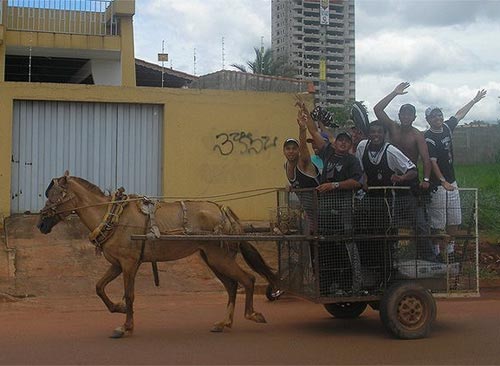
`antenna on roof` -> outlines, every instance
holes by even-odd
[[[264,74],[264,51],[265,53],[264,44],[264,36],[261,36],[261,58],[260,73]]]
[[[196,75],[196,48],[194,48],[193,55],[193,75],[197,76]]]
[[[29,49],[29,55],[28,72],[28,82],[31,82],[32,66],[32,43],[33,33],[31,32],[30,31]]]
[[[226,69],[225,68],[225,55],[224,40],[224,36],[222,36],[222,70]]]
[[[161,61],[161,67],[162,65],[161,72],[161,86],[163,89],[164,85],[164,62],[168,61],[168,55],[169,54],[165,53],[165,42],[166,41],[162,40],[162,52],[158,54],[158,61]]]

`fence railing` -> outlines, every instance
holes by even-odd
[[[8,0],[8,6],[7,25],[9,29],[14,30],[58,33],[105,36],[106,35],[117,35],[119,31],[117,21],[114,10],[114,1],[110,0]]]

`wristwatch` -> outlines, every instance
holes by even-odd
[[[334,189],[339,188],[340,185],[339,182],[332,182],[332,186]]]
[[[430,179],[426,177],[424,177],[423,180],[425,182],[430,182]]]

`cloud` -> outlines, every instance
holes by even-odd
[[[438,28],[457,25],[464,26],[474,23],[489,22],[495,22],[500,20],[500,13],[498,10],[498,0],[460,0],[456,1],[446,0],[387,0],[383,1],[365,0],[356,0],[356,17],[364,20],[356,23],[362,26],[356,29],[361,33],[368,33],[372,34],[382,30],[406,29],[411,28]]]
[[[138,48],[151,47],[152,51],[147,52],[148,57],[155,56],[161,46],[151,44],[151,38],[142,38],[152,33],[162,34],[168,45],[168,52],[173,61],[174,68],[193,73],[194,69],[194,50],[196,47],[196,70],[198,75],[215,71],[222,68],[222,37],[224,37],[224,62],[227,69],[231,63],[243,63],[254,57],[253,46],[260,46],[261,36],[265,37],[266,44],[270,44],[270,1],[264,0],[251,1],[247,0],[234,1],[226,0],[213,1],[193,0],[189,1],[169,0],[153,0],[143,3],[137,10],[140,20],[139,27],[145,36],[136,35],[136,41]]]
[[[451,69],[456,70],[466,70],[470,68],[471,62],[475,64],[481,63],[480,59],[471,52],[452,41],[445,42],[429,35],[402,34],[388,32],[372,37],[366,37],[359,40],[356,44],[357,62],[357,72],[363,74],[392,74],[408,80],[413,80],[424,77],[436,72],[446,72]]]

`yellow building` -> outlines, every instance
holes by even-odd
[[[51,4],[51,2],[18,2],[27,6],[8,6],[7,0],[1,2],[0,47],[0,198],[0,218],[27,211],[35,213],[44,205],[44,191],[51,178],[62,175],[66,169],[97,184],[104,190],[113,190],[122,185],[129,192],[173,198],[202,198],[235,192],[252,191],[284,185],[286,181],[283,170],[282,142],[286,137],[298,135],[293,93],[281,93],[170,88],[137,87],[133,37],[133,18],[136,3],[131,0],[112,0],[92,1],[97,7],[85,9],[75,5],[86,2],[65,2],[56,9],[29,6],[35,4]],[[267,219],[276,197],[271,193],[248,198],[225,201],[244,219]]]

